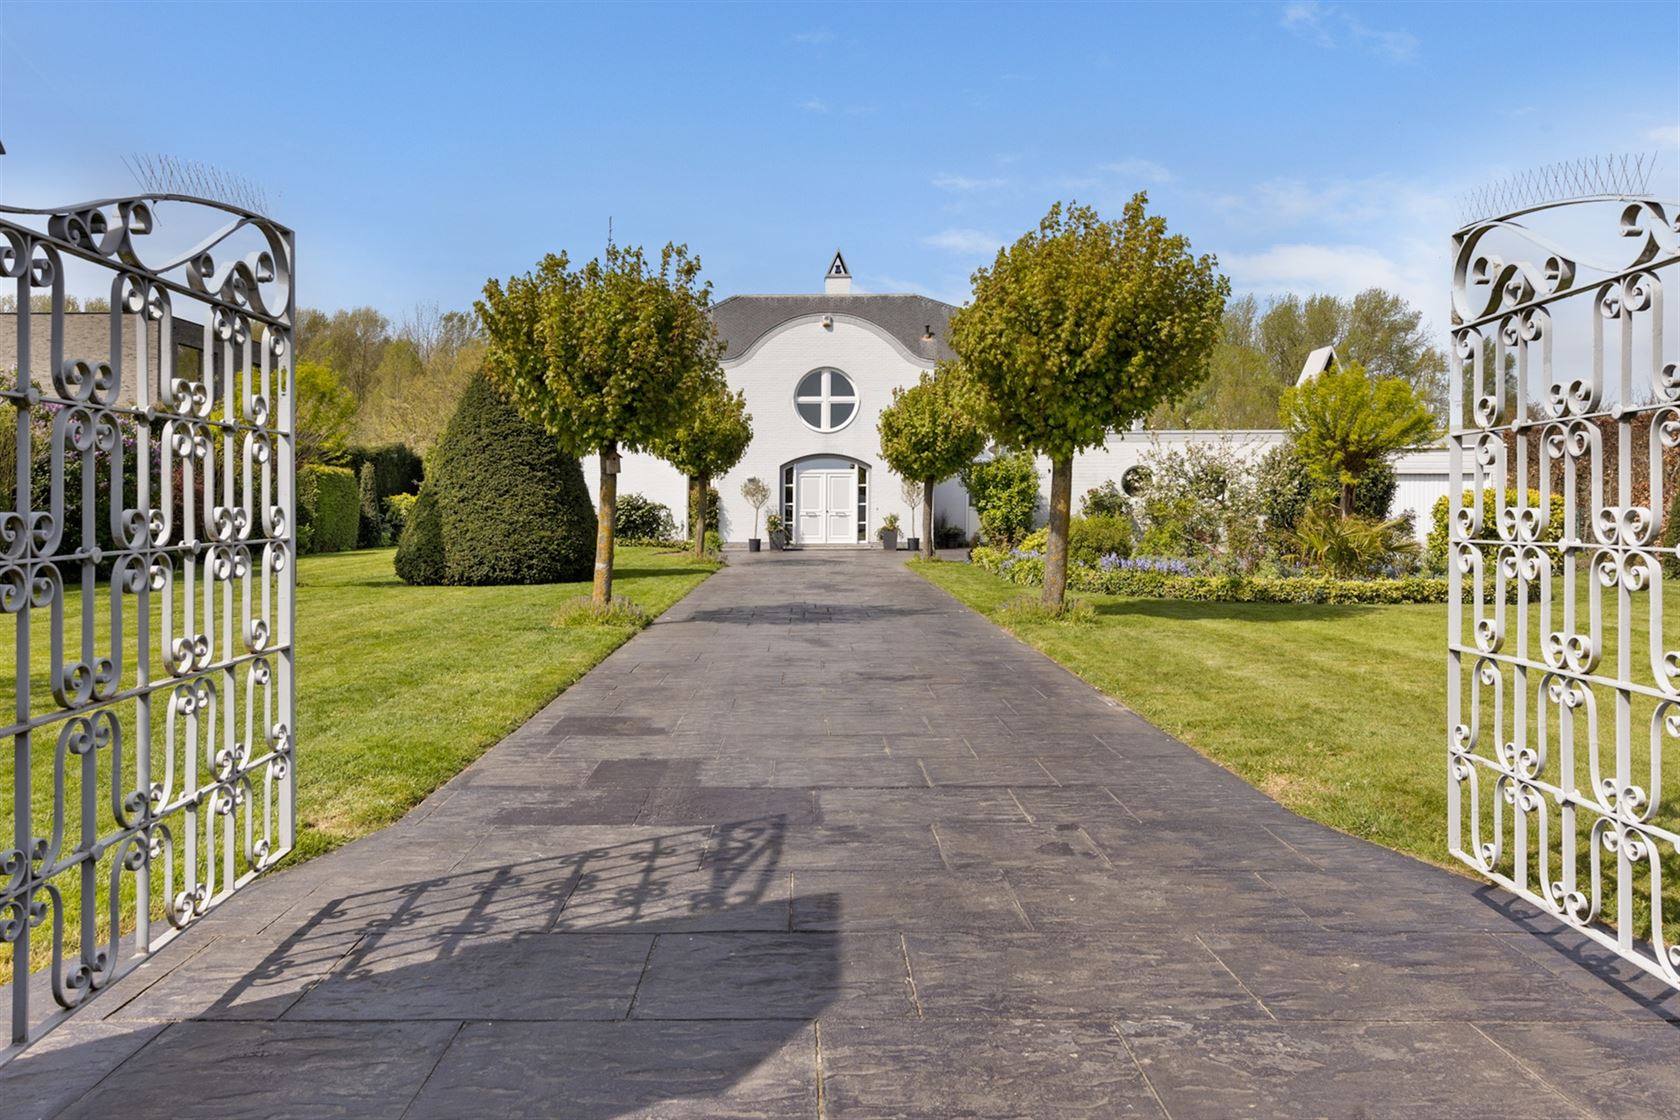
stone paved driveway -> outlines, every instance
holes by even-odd
[[[811,1117],[1406,1117],[1658,1117],[1680,1112],[1678,1000],[1493,890],[1305,822],[1090,689],[876,552],[742,556],[394,828],[256,886],[190,932],[0,1074],[4,1117]]]

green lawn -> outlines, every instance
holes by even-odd
[[[1077,594],[1098,613],[1094,626],[1030,621],[1009,626],[1018,637],[1302,815],[1455,870],[1468,870],[1446,852],[1446,606],[1346,606],[1208,603]],[[912,569],[983,614],[1028,592],[970,564],[913,564]],[[1680,805],[1680,777],[1672,766],[1664,776],[1665,806],[1658,822],[1672,828]],[[1636,699],[1634,773],[1648,765],[1641,748],[1653,703]],[[1614,703],[1601,697],[1599,726],[1610,766]],[[1492,784],[1484,770],[1481,780],[1484,837],[1491,821]],[[1633,637],[1635,656],[1644,657],[1645,623],[1637,614]],[[1649,899],[1636,897],[1637,925],[1648,929]],[[1607,633],[1603,671],[1614,674],[1615,644]],[[1491,703],[1484,699],[1480,733],[1492,736]],[[1538,621],[1531,621],[1528,646],[1537,658]],[[1680,593],[1668,603],[1670,617],[1680,617]],[[1586,786],[1584,761],[1578,761],[1576,781]],[[1672,855],[1664,863],[1669,878],[1677,871]],[[1543,776],[1558,782],[1555,760]],[[1670,936],[1680,930],[1669,913]],[[1607,894],[1608,917],[1616,912]]]
[[[299,834],[294,859],[307,858],[391,823],[619,646],[633,632],[622,628],[554,626],[555,613],[565,600],[588,592],[588,584],[470,588],[413,588],[395,578],[390,549],[303,558],[298,567],[297,650],[298,678],[297,753]],[[715,569],[683,552],[620,548],[614,589],[656,615],[672,605]],[[33,758],[33,799],[37,834],[50,823],[54,751],[38,741]],[[12,680],[13,617],[4,616],[0,633],[0,680]],[[48,657],[44,632],[37,641],[31,695],[46,698]],[[71,935],[80,887],[61,881]],[[80,625],[80,594],[71,593],[66,607],[71,634]],[[13,835],[11,798],[0,804],[0,835]],[[11,789],[13,758],[0,759],[0,788]],[[104,588],[97,618],[99,641],[108,641]],[[78,799],[73,773],[66,798],[73,811]],[[100,805],[107,800],[109,772],[101,773]],[[132,721],[132,706],[118,704],[124,722]],[[0,960],[0,983],[8,977],[10,960]],[[124,905],[124,924],[131,922],[131,899]],[[36,955],[51,938],[37,937]],[[98,881],[104,895],[106,875],[102,866]]]

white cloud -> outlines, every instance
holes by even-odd
[[[974,255],[993,253],[1002,243],[1002,239],[995,234],[980,230],[963,228],[951,228],[923,238],[922,244],[952,252]]]
[[[1325,48],[1333,47],[1336,43],[1326,26],[1329,11],[1317,0],[1301,0],[1284,5],[1281,17],[1282,25],[1308,41]]]
[[[831,107],[826,100],[813,97],[798,103],[798,108],[808,112],[821,113],[828,113]]]
[[[1008,180],[1003,178],[978,178],[947,174],[936,177],[932,182],[935,187],[944,190],[956,192],[966,192],[995,190],[1008,186]]]
[[[791,37],[792,41],[799,44],[817,46],[825,45],[835,41],[837,35],[831,30],[825,27],[794,33]]]
[[[1647,135],[1649,140],[1660,145],[1670,147],[1680,147],[1680,124],[1653,128]]]
[[[957,306],[967,303],[973,294],[962,276],[950,278],[950,284],[944,287],[927,284],[917,280],[882,274],[878,276],[880,291],[896,293],[907,292],[922,295]]]
[[[1168,168],[1154,161],[1140,158],[1129,158],[1102,165],[1101,170],[1114,174],[1143,180],[1156,183],[1166,183],[1172,181],[1174,177]]]
[[[1372,27],[1343,7],[1314,0],[1293,0],[1283,7],[1280,20],[1282,26],[1304,40],[1324,49],[1333,49],[1345,44],[1352,44],[1397,62],[1411,61],[1415,57],[1420,41],[1408,31]]]
[[[1328,230],[1360,233],[1410,228],[1449,231],[1460,223],[1452,193],[1435,185],[1426,186],[1385,176],[1354,179],[1307,180],[1288,178],[1273,179],[1254,185],[1244,193],[1218,196],[1213,203],[1229,220],[1251,230],[1299,230],[1316,239]]]

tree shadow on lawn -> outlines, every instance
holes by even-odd
[[[646,568],[614,568],[613,581],[636,579],[643,580],[665,577],[682,577],[702,573],[710,573],[717,570],[715,566],[702,562],[679,566]]]
[[[315,586],[339,588],[355,587],[375,589],[394,588],[398,589],[413,588],[420,590],[439,589],[468,590],[478,587],[507,587],[518,586],[587,588],[591,581],[587,579],[525,585],[514,582],[497,584],[460,585],[456,584],[412,585],[394,575],[347,581],[340,580]],[[692,565],[644,568],[614,568],[614,580],[649,580],[661,578],[680,577],[716,571],[712,566],[701,563]],[[299,586],[310,586],[305,578]]]
[[[1205,601],[1174,599],[1128,599],[1117,601],[1086,601],[1099,617],[1139,616],[1172,620],[1219,620],[1265,622],[1307,622],[1351,619],[1373,614],[1380,607],[1366,604],[1308,604]],[[1077,593],[1070,593],[1071,598],[1083,598]]]

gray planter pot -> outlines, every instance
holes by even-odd
[[[880,532],[879,537],[881,541],[883,549],[887,551],[897,551],[898,535],[897,531],[885,530]]]
[[[772,551],[780,551],[785,549],[787,538],[785,531],[778,531],[770,534],[769,538],[770,546]]]
[[[906,538],[906,547],[908,551],[917,552],[920,548],[920,538],[916,536],[910,536]]]
[[[750,538],[747,543],[749,552],[756,553],[761,551],[761,539],[757,538]]]

